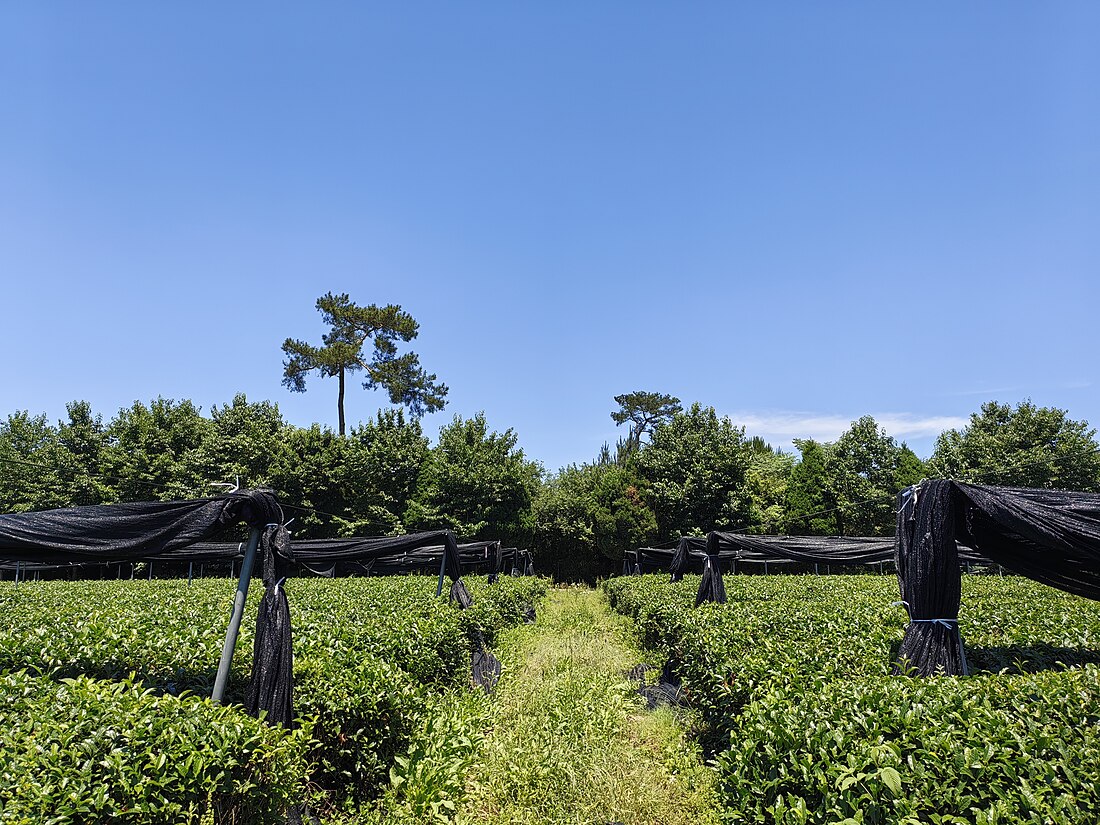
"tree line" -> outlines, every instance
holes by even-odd
[[[549,473],[523,453],[514,430],[495,431],[481,412],[471,418],[453,417],[431,445],[418,419],[388,408],[340,435],[327,427],[290,425],[272,401],[251,402],[242,394],[204,415],[192,402],[160,399],[123,408],[107,422],[84,401],[72,402],[59,422],[21,410],[0,421],[0,513],[123,501],[179,499],[215,495],[240,478],[242,486],[271,488],[286,503],[298,537],[380,535],[450,527],[464,539],[491,538],[534,550],[541,570],[567,580],[615,573],[626,550],[715,529],[815,535],[890,535],[893,530],[896,492],[926,477],[947,477],[989,484],[1097,491],[1100,487],[1100,452],[1094,430],[1059,409],[989,402],[971,416],[967,426],[942,433],[927,463],[865,415],[833,442],[797,439],[795,453],[776,449],[701,403],[682,408],[677,399],[652,392],[618,396],[617,423],[632,422],[628,434],[613,448],[607,444],[594,459]]]

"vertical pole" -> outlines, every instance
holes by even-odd
[[[441,597],[446,567],[446,547],[444,546],[441,558],[441,563],[437,587],[437,598]]]
[[[231,663],[240,628],[254,561],[261,533],[260,528],[253,528],[250,534],[234,599],[232,613],[217,672],[211,698],[215,702],[222,703]]]
[[[15,576],[15,586],[18,587],[20,579],[20,570],[21,562],[17,561],[16,563]]]
[[[151,581],[153,577],[153,562],[149,560],[148,565],[148,580]]]
[[[193,562],[189,562],[188,573],[188,582],[189,588],[192,584],[193,572]]]

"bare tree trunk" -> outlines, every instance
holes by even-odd
[[[345,371],[342,365],[339,371],[339,392],[338,396],[339,428],[339,434],[342,438],[345,434],[344,394],[345,392]]]

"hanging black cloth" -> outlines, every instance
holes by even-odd
[[[245,705],[250,715],[257,716],[265,710],[267,724],[289,727],[293,724],[293,660],[290,610],[285,588],[285,570],[290,552],[289,533],[283,525],[269,524],[263,529],[258,550],[262,561],[262,577],[265,587],[257,618],[251,679]]]
[[[958,622],[961,588],[961,578],[955,532],[955,502],[952,481],[935,480],[899,494],[895,556],[902,602],[910,617],[899,651],[895,671],[927,676],[939,673],[946,675],[965,675],[967,671]]]
[[[708,536],[705,565],[697,594],[695,605],[697,607],[704,602],[726,603],[727,596],[718,559],[718,536],[712,532],[713,540]]]

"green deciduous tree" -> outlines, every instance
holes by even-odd
[[[269,401],[249,402],[244,393],[235,396],[231,403],[211,408],[210,421],[203,447],[205,476],[211,481],[230,483],[239,478],[242,486],[253,488],[271,486],[274,471],[287,447],[287,431],[289,427],[275,403]]]
[[[199,410],[190,400],[178,401],[157,398],[147,408],[141,401],[121,410],[107,428],[108,445],[103,451],[103,467],[106,476],[111,478],[120,500],[127,501],[183,499],[213,494],[218,491],[210,486],[215,479],[209,478],[209,463],[205,448],[212,426],[211,421],[201,415]]]
[[[376,418],[354,428],[348,438],[343,484],[349,508],[356,522],[345,529],[349,534],[404,532],[404,515],[416,491],[420,475],[429,454],[428,441],[418,420],[407,420],[401,410],[379,411]]]
[[[289,427],[285,433],[285,445],[271,471],[271,484],[280,501],[295,508],[286,510],[287,517],[295,517],[293,528],[294,535],[306,538],[331,537],[345,533],[344,525],[355,518],[350,514],[345,485],[346,456],[349,450],[346,438],[340,437],[332,429],[315,424],[307,428]]]
[[[779,450],[774,449],[757,437],[749,441],[749,461],[746,471],[745,481],[749,504],[748,519],[744,531],[749,533],[772,534],[782,532],[785,525],[787,491],[794,462],[793,457]]]
[[[638,470],[649,484],[647,498],[655,513],[661,539],[741,526],[752,521],[752,498],[746,486],[746,475],[751,463],[751,456],[745,442],[743,428],[734,426],[728,418],[718,416],[713,408],[694,403],[689,410],[676,413],[669,420],[655,425],[649,444],[638,453]]]
[[[889,535],[894,532],[896,494],[902,489],[920,479],[923,474],[923,465],[906,445],[900,445],[870,416],[864,416],[856,421],[830,448],[826,465],[829,490],[836,507],[835,516],[837,532],[844,535]]]
[[[328,293],[317,300],[316,306],[329,329],[322,337],[323,346],[317,347],[300,340],[287,338],[282,346],[285,355],[283,384],[293,391],[305,392],[305,376],[314,371],[325,377],[337,377],[339,385],[338,399],[339,435],[345,435],[345,376],[362,371],[367,376],[363,384],[364,389],[385,388],[392,403],[407,406],[415,417],[444,408],[448,388],[420,367],[419,358],[414,352],[398,355],[397,341],[411,342],[418,334],[418,323],[398,305],[361,307],[351,302],[348,295]],[[362,353],[368,343],[374,348],[369,358]]]
[[[972,414],[968,425],[959,430],[948,430],[940,435],[929,463],[931,473],[936,476],[993,485],[1092,491],[1100,490],[1100,454],[1095,431],[1086,422],[1069,419],[1065,410],[1049,407],[1037,407],[1028,398],[1015,407],[993,401],[983,404],[980,411]]]
[[[60,422],[58,429],[58,442],[62,449],[58,459],[62,477],[68,489],[66,497],[68,505],[90,505],[114,501],[117,494],[108,479],[103,477],[103,464],[104,452],[108,443],[107,430],[100,415],[94,414],[89,403],[84,401],[75,401],[66,405],[67,420]]]
[[[65,506],[71,503],[67,486],[60,468],[63,463],[64,448],[60,445],[57,430],[50,425],[45,415],[32,416],[27,410],[11,414],[0,425],[0,512],[20,512]]]
[[[430,452],[421,472],[416,494],[407,511],[405,522],[411,528],[422,529],[450,528],[464,538],[492,538],[527,545],[531,534],[531,505],[542,475],[539,465],[526,459],[522,450],[517,447],[517,436],[510,428],[503,433],[490,431],[484,413],[479,413],[467,420],[456,415],[451,423],[441,428],[438,443]]]
[[[641,445],[642,435],[652,432],[653,427],[660,423],[669,421],[674,414],[681,411],[680,399],[669,395],[643,391],[614,396],[614,401],[621,406],[619,410],[610,414],[617,426],[628,421],[632,422],[629,430],[626,446],[628,450],[637,450]]]
[[[655,516],[644,500],[645,483],[630,464],[597,463],[566,467],[545,483],[534,505],[535,545],[541,569],[552,571],[557,579],[595,579],[598,575],[616,572],[623,557],[624,551],[647,544],[655,537],[657,526]]]
[[[833,535],[837,533],[835,503],[827,472],[828,446],[811,439],[794,439],[795,446],[799,449],[801,458],[792,468],[786,494],[785,532],[795,535]]]

